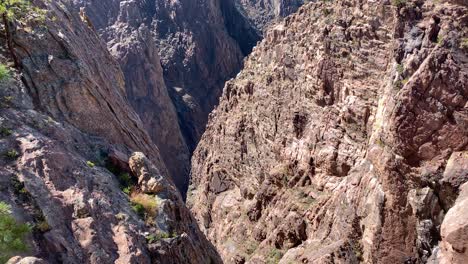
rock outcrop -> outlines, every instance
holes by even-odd
[[[11,77],[0,80],[0,200],[12,206],[13,214],[18,221],[31,223],[33,230],[28,238],[30,250],[27,254],[35,257],[13,257],[9,263],[116,263],[220,263],[221,259],[200,231],[170,178],[157,146],[153,143],[137,113],[133,110],[126,97],[124,77],[118,63],[112,57],[84,14],[69,11],[62,1],[35,1],[38,6],[46,11],[46,20],[26,19],[20,23],[11,23],[13,49],[7,52],[4,46],[6,42],[2,36],[1,64],[7,64],[12,51],[17,56],[19,71],[11,70]]]
[[[246,60],[244,70],[233,80],[226,84],[220,104],[210,116],[210,121],[192,160],[192,180],[188,195],[188,203],[202,230],[217,248],[226,263],[438,263],[466,263],[466,173],[468,146],[468,40],[466,3],[457,1],[343,1],[309,3],[268,31],[265,39]]]

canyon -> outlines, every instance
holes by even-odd
[[[264,41],[256,47],[246,61],[242,72],[233,80],[227,82],[220,104],[210,116],[208,127],[194,155],[188,205],[200,224],[201,228],[227,263],[467,263],[466,248],[468,244],[466,199],[468,128],[468,78],[466,36],[467,8],[455,2],[409,1],[392,4],[382,1],[332,1],[308,4],[269,30]]]
[[[261,11],[269,15],[264,17],[270,21],[295,11],[301,2],[286,3],[263,1],[252,6],[250,2],[239,2],[211,0],[207,1],[197,1],[183,0],[174,2],[162,1],[68,0],[76,13],[82,8],[100,36],[104,39],[112,55],[119,61],[125,76],[126,94],[132,106],[141,118],[154,143],[159,147],[163,159],[176,185],[184,196],[187,189],[190,167],[190,158],[204,130],[208,115],[217,103],[226,80],[236,75],[241,70],[243,57],[247,55],[262,37],[262,32],[266,22],[254,24],[253,11]]]
[[[26,243],[25,252],[0,252],[0,259],[10,263],[249,263],[253,264],[288,263],[468,263],[468,3],[463,0],[430,1],[412,0],[376,1],[346,0],[326,1],[276,0],[35,0],[28,14],[1,24],[0,66],[7,67],[0,79],[0,201],[17,223],[29,223],[28,235],[17,241]],[[0,225],[0,234],[6,242],[9,236]]]

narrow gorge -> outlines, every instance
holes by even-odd
[[[91,263],[245,264],[340,263],[468,264],[468,3],[464,0],[391,0],[377,1],[349,0],[316,1],[288,0],[0,0],[0,153],[0,264]]]

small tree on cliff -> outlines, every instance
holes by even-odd
[[[5,263],[8,259],[10,257],[16,253],[20,253],[28,249],[25,242],[25,237],[30,231],[30,226],[26,224],[20,224],[15,220],[11,214],[11,207],[7,204],[3,202],[0,202],[0,263]]]
[[[31,0],[0,0],[0,16],[3,24],[5,37],[7,41],[7,45],[16,66],[18,66],[18,61],[13,49],[13,45],[12,34],[11,26],[13,22],[23,21],[29,19],[34,19],[39,21],[45,19],[46,11],[32,5]]]

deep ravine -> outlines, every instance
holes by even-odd
[[[143,1],[139,0],[126,1],[104,0],[83,0],[75,1],[67,0],[77,13],[82,8],[100,36],[104,39],[112,55],[119,61],[124,73],[126,85],[126,94],[131,104],[140,117],[151,138],[161,151],[161,155],[176,185],[184,196],[188,187],[191,155],[204,131],[208,116],[217,103],[226,81],[236,75],[242,67],[242,61],[262,37],[262,30],[266,23],[295,11],[301,2],[281,3],[267,1],[261,5],[234,1],[206,0],[201,1],[183,0],[174,1],[158,0]],[[263,23],[255,23],[254,18],[259,11],[266,15]]]
[[[28,250],[11,252],[2,250],[0,256],[1,261],[17,254],[9,263],[222,263],[221,258],[211,243],[205,237],[183,202],[184,191],[187,187],[190,156],[201,134],[209,112],[216,102],[225,81],[239,71],[245,55],[234,38],[236,29],[225,29],[224,16],[229,9],[213,1],[199,2],[196,10],[188,0],[173,6],[161,1],[105,1],[38,1],[33,4],[40,9],[27,8],[24,17],[12,19],[7,25],[11,30],[11,36],[1,35],[0,63],[2,68],[0,84],[0,200],[3,211],[19,223],[29,222],[31,229],[24,241]],[[204,21],[207,17],[213,19],[205,22],[206,28],[187,26],[188,21]],[[152,17],[166,17],[166,21],[154,20],[159,23],[153,29]],[[256,40],[252,39],[247,45],[250,51]],[[180,19],[172,17],[174,12],[180,12]],[[230,16],[231,21],[243,19]],[[172,44],[178,50],[167,49]],[[8,49],[7,42],[14,43]]]
[[[334,263],[359,263],[468,264],[468,6],[465,0],[401,0],[381,1],[343,0],[328,1],[272,0],[33,0],[34,8],[25,0],[12,1],[16,15],[4,16],[9,22],[0,26],[0,263],[77,263],[249,264]],[[0,1],[0,16],[5,11],[4,2]]]

